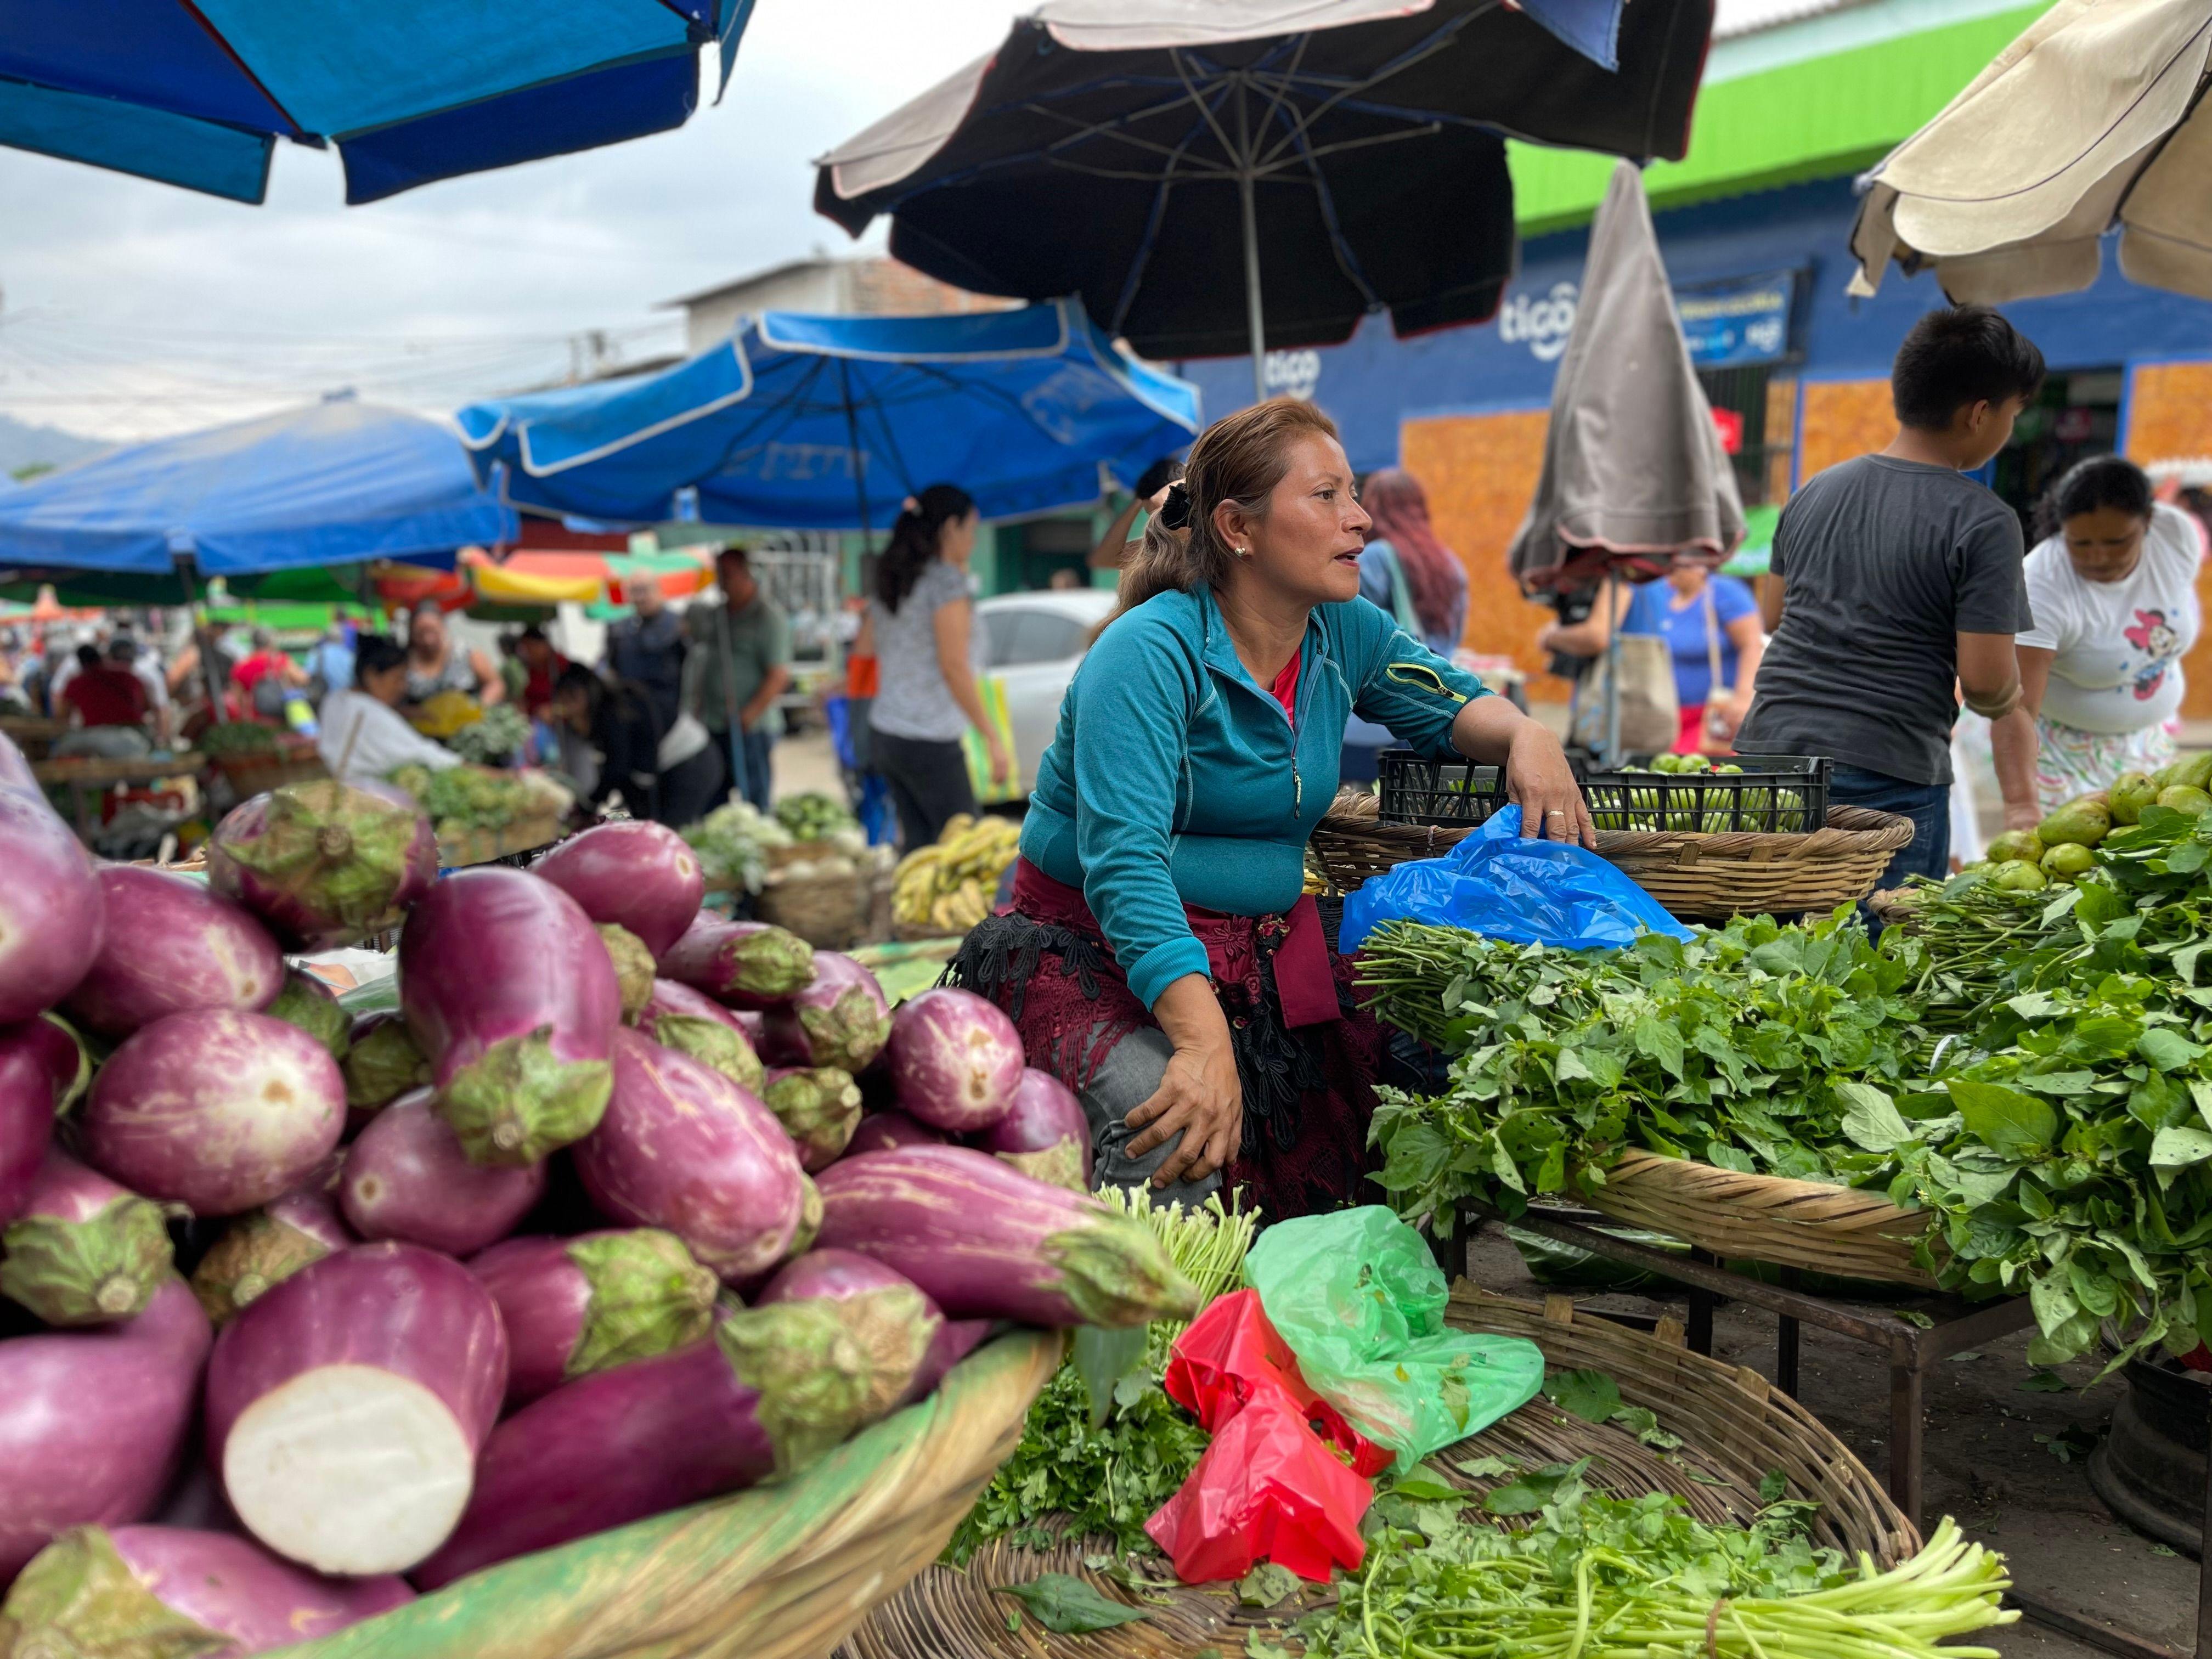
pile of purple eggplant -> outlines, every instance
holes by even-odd
[[[647,823],[600,825],[522,871],[493,866],[438,876],[429,827],[404,799],[327,782],[284,787],[237,808],[214,833],[204,885],[169,872],[91,862],[9,747],[0,755],[0,1654],[140,1655],[151,1631],[222,1659],[325,1633],[504,1560],[799,1471],[869,1423],[923,1397],[998,1324],[1132,1326],[1194,1313],[1195,1297],[1147,1228],[1089,1197],[1084,1114],[1060,1084],[1029,1069],[1004,1013],[964,991],[931,990],[892,1012],[866,968],[777,929],[702,915],[701,869],[680,837]],[[398,927],[398,1010],[358,1019],[287,957]]]

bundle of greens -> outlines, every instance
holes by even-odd
[[[280,747],[276,728],[249,720],[234,720],[210,726],[198,738],[198,747],[210,756],[270,754]]]
[[[480,719],[459,729],[446,740],[447,745],[465,760],[483,765],[503,763],[528,746],[531,735],[529,722],[513,705],[501,703],[484,710]]]
[[[744,800],[732,800],[679,832],[699,856],[709,890],[760,892],[769,871],[769,853],[793,846],[793,833]]]
[[[1618,1152],[1632,1146],[1741,1170],[1871,1188],[1934,1220],[1918,1258],[1945,1288],[1972,1296],[2028,1292],[2039,1319],[2030,1360],[2055,1364],[2088,1350],[2106,1318],[2118,1322],[2123,1357],[2159,1346],[2185,1352],[2212,1329],[2212,986],[2198,986],[2212,823],[2153,809],[2147,823],[2114,834],[2106,863],[2040,912],[2033,940],[2014,950],[1961,1036],[1964,991],[1932,1011],[1916,994],[1934,971],[1929,940],[1893,934],[1879,950],[1839,916],[1803,929],[1743,920],[1684,944],[1649,936],[1630,950],[1583,959],[1402,922],[1376,934],[1368,970],[1385,1018],[1462,1048],[1443,1094],[1431,1101],[1386,1091],[1371,1132],[1385,1162],[1381,1179],[1401,1214],[1448,1216],[1459,1200],[1476,1196],[1517,1215],[1533,1194],[1596,1192]]]
[[[1106,1384],[1111,1397],[1094,1407],[1091,1386],[1076,1362],[1063,1367],[1031,1406],[1018,1446],[963,1522],[946,1553],[955,1564],[964,1564],[982,1543],[1002,1535],[1026,1547],[1048,1547],[1063,1528],[1069,1535],[1110,1537],[1118,1552],[1152,1550],[1143,1523],[1187,1479],[1208,1445],[1208,1436],[1159,1386],[1170,1348],[1184,1325],[1163,1321],[1149,1328],[1141,1363]],[[1206,1303],[1239,1284],[1258,1214],[1213,1196],[1200,1207],[1154,1206],[1148,1188],[1128,1192],[1108,1188],[1098,1194],[1114,1207],[1146,1221],[1160,1238],[1179,1272],[1198,1286]]]
[[[1698,1522],[1671,1493],[1619,1500],[1586,1486],[1587,1462],[1536,1471],[1489,1495],[1492,1511],[1536,1512],[1532,1524],[1510,1532],[1466,1515],[1423,1482],[1413,1498],[1388,1494],[1377,1500],[1367,1557],[1358,1572],[1340,1578],[1334,1603],[1307,1615],[1295,1628],[1309,1659],[1433,1659],[1433,1656],[1513,1654],[1518,1659],[1637,1659],[1703,1653],[1714,1659],[1996,1659],[1994,1649],[1939,1646],[1946,1638],[2017,1619],[1999,1604],[2007,1580],[2002,1558],[1965,1540],[1947,1518],[1917,1557],[1886,1573],[1864,1559],[1853,1572],[1835,1552],[1814,1548],[1802,1533],[1807,1504],[1777,1504],[1746,1528]],[[1525,1504],[1499,1504],[1508,1493],[1528,1495]]]
[[[388,780],[411,796],[443,836],[475,830],[499,830],[526,819],[559,814],[565,803],[531,775],[466,764],[435,770],[415,765],[403,766],[392,772]]]

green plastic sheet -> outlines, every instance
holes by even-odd
[[[1246,1276],[1274,1328],[1293,1352],[1306,1382],[1368,1438],[1397,1454],[1393,1468],[1401,1473],[1431,1454],[1489,1426],[1536,1395],[1545,1374],[1542,1351],[1526,1339],[1456,1331],[1443,1323],[1449,1285],[1419,1235],[1382,1206],[1363,1207],[1279,1222],[1266,1230],[1246,1259]]]

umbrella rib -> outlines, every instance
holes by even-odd
[[[1263,166],[1256,176],[1268,178],[1299,170],[1322,157],[1411,139],[1434,136],[1443,130],[1440,123],[1431,122],[1424,125],[1354,139],[1348,139],[1320,147],[1302,146],[1297,153],[1279,161]]]
[[[1125,275],[1113,317],[1113,332],[1121,334],[1127,317],[1140,289],[1176,182],[1176,164],[1180,159],[1180,152],[1197,136],[1202,124],[1194,121],[1175,157],[1171,157],[1170,168],[1158,179],[1147,222],[1135,253]]]
[[[1363,80],[1346,86],[1305,112],[1294,128],[1261,160],[1273,162],[1304,132],[1346,100],[1373,88],[1418,63],[1445,49],[1477,17],[1495,8],[1499,0],[1483,0],[1483,3],[1446,22],[1419,42],[1397,55]]]
[[[1330,246],[1340,271],[1358,289],[1370,310],[1381,307],[1383,302],[1366,277],[1358,258],[1344,234],[1338,217],[1332,189],[1317,164],[1322,155],[1361,147],[1362,143],[1386,142],[1407,134],[1379,136],[1373,140],[1352,142],[1317,151],[1306,141],[1302,129],[1297,131],[1298,148],[1310,175]]]

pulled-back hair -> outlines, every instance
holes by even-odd
[[[2154,501],[2154,486],[2145,471],[2123,456],[2109,454],[2084,459],[2065,472],[2042,498],[2038,514],[2039,532],[2045,538],[2060,534],[2066,520],[2109,506],[2131,516],[2149,519]]]
[[[975,508],[974,500],[965,490],[949,483],[934,483],[924,489],[903,508],[893,526],[876,570],[876,596],[888,611],[895,615],[929,562],[939,556],[939,534],[946,523],[967,517]]]
[[[1304,400],[1279,396],[1247,407],[1216,421],[1199,435],[1188,454],[1182,481],[1188,495],[1187,523],[1175,528],[1164,521],[1177,514],[1167,509],[1152,518],[1138,551],[1128,560],[1120,586],[1120,609],[1126,611],[1163,592],[1217,586],[1224,582],[1236,556],[1220,539],[1213,521],[1215,509],[1225,501],[1249,517],[1264,516],[1269,496],[1288,470],[1292,447],[1307,436],[1338,437],[1338,428],[1325,413]]]

